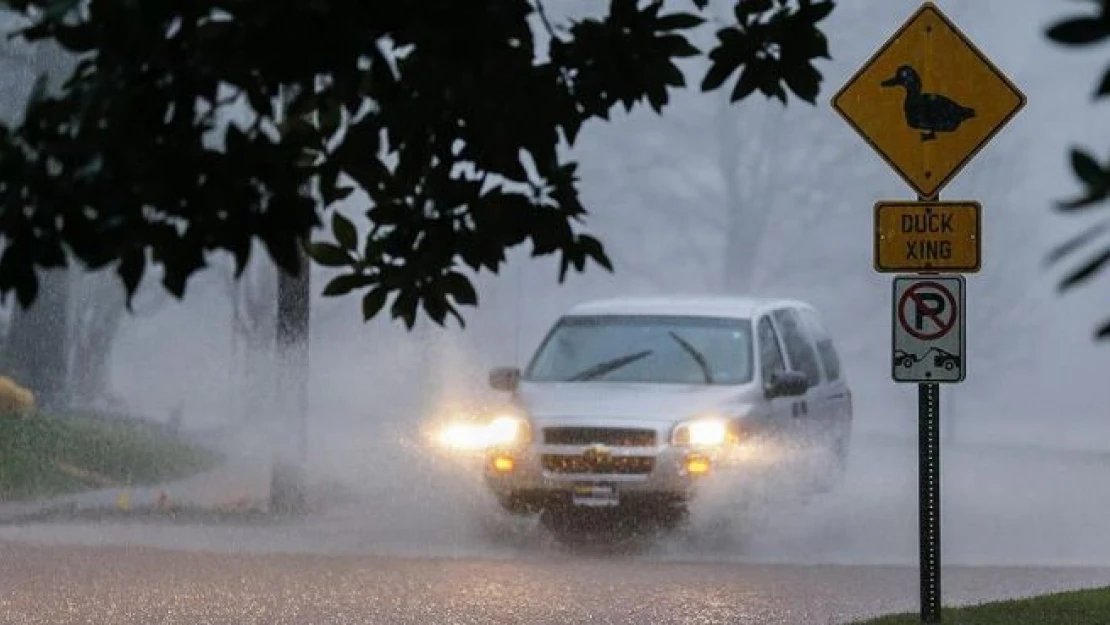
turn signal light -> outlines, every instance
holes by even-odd
[[[495,471],[503,473],[511,472],[515,465],[513,458],[506,456],[499,456],[494,457],[492,461],[492,466]]]
[[[691,475],[703,475],[709,472],[710,468],[710,462],[708,458],[700,455],[691,455],[686,460],[686,470]]]

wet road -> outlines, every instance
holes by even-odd
[[[194,553],[134,547],[41,546],[0,543],[0,622],[44,624],[71,623],[164,624],[489,623],[827,624],[887,611],[915,609],[916,571],[908,568],[686,564],[589,557],[546,558],[542,560],[418,559],[371,556]],[[1087,570],[1045,570],[955,569],[947,572],[946,595],[953,602],[1014,595],[1090,584],[1094,579],[1110,580],[1110,572]]]
[[[67,520],[0,527],[0,623],[460,623],[734,623],[779,625],[844,623],[863,616],[917,609],[915,455],[896,446],[861,445],[843,490],[824,496],[796,496],[788,480],[763,483],[739,496],[727,486],[721,500],[701,510],[693,528],[672,538],[622,548],[570,548],[558,545],[527,522],[506,522],[457,467],[417,472],[398,470],[411,465],[378,453],[361,453],[362,466],[343,456],[336,464],[358,488],[325,510],[300,521],[186,524],[176,521]],[[1104,530],[1109,503],[1094,494],[1110,479],[1110,462],[1102,457],[975,449],[946,454],[944,603],[978,602],[1110,583],[1110,542]]]

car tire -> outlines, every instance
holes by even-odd
[[[513,516],[526,516],[534,514],[538,511],[535,506],[522,499],[511,494],[506,495],[501,495],[497,496],[497,500],[503,511]]]

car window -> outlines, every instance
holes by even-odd
[[[758,324],[758,342],[760,353],[760,364],[762,379],[765,383],[770,380],[773,373],[785,371],[786,369],[784,358],[777,338],[777,334],[769,317],[762,317]]]
[[[780,309],[773,313],[775,320],[782,332],[788,358],[792,369],[805,373],[810,381],[810,387],[821,383],[821,372],[817,356],[813,347],[807,338],[805,330],[800,319],[795,311],[788,309]]]
[[[827,378],[830,382],[840,380],[841,368],[838,354],[836,350],[830,334],[815,311],[809,310],[802,310],[802,316],[814,341]]]
[[[754,359],[751,323],[747,319],[671,316],[576,315],[563,317],[540,347],[525,374],[526,380],[548,382],[613,382],[699,384],[742,384],[752,381]]]

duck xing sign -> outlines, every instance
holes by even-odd
[[[970,273],[978,272],[981,265],[981,205],[977,202],[908,202],[886,201],[875,204],[875,236],[874,265],[877,272],[936,272],[940,271]]]
[[[1025,105],[1026,98],[932,2],[925,2],[910,18],[865,64],[832,99],[832,106],[902,177],[924,199],[935,199],[940,191],[977,152]]]

